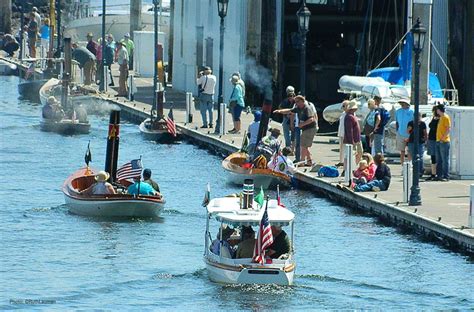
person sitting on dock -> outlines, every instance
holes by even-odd
[[[19,50],[20,47],[19,44],[11,34],[5,34],[4,37],[3,41],[3,46],[1,49],[6,52],[9,57],[13,57],[15,52]]]
[[[355,186],[354,191],[357,192],[376,191],[374,192],[380,191],[384,191],[388,190],[391,180],[391,174],[390,169],[385,162],[384,157],[381,153],[375,154],[374,160],[377,167],[374,180],[364,184],[360,184]]]
[[[46,105],[42,108],[42,116],[44,119],[57,120],[61,120],[64,116],[64,112],[61,107],[60,103],[58,102],[54,96],[50,96],[47,101]]]
[[[361,160],[358,165],[358,167],[353,173],[353,181],[356,185],[359,184],[364,184],[370,181],[369,171],[369,167],[367,161],[365,160]]]
[[[221,229],[217,234],[216,238],[211,244],[210,249],[213,253],[217,255],[221,255],[226,258],[233,258],[235,253],[228,241],[228,240],[231,236],[233,233],[235,231],[226,225],[222,225]],[[220,239],[221,233],[222,231],[222,239]],[[223,247],[221,250],[221,246]],[[222,250],[222,254],[221,253]]]
[[[110,175],[105,171],[100,171],[95,177],[96,183],[93,184],[84,190],[80,192],[80,194],[85,195],[101,195],[116,194],[115,190],[112,185],[108,182],[106,181],[109,179]]]
[[[274,154],[268,163],[268,168],[278,172],[280,172],[287,175],[291,175],[295,173],[296,169],[292,161],[288,159],[288,156],[294,155],[290,147],[286,147],[282,149],[282,153],[278,153]]]
[[[138,195],[142,195],[159,196],[160,194],[156,191],[155,191],[151,185],[142,181],[140,181],[140,177],[136,177],[134,183],[128,187],[127,192],[127,193],[135,196]]]
[[[291,244],[289,239],[285,231],[284,232],[280,226],[271,226],[272,233],[273,237],[273,243],[268,248],[268,250],[266,254],[272,258],[273,259],[277,259],[281,256],[290,252]]]
[[[242,229],[242,241],[238,244],[236,252],[236,258],[252,258],[253,256],[255,244],[255,233],[251,226],[244,226]]]
[[[152,187],[156,192],[160,192],[160,189],[158,183],[157,183],[152,179],[151,178],[152,173],[150,169],[146,168],[148,169],[144,169],[143,173],[143,177],[144,181],[142,182],[150,184]]]

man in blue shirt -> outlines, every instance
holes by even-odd
[[[401,105],[401,108],[397,110],[395,116],[397,133],[396,138],[396,142],[397,150],[400,151],[400,161],[402,165],[405,160],[405,153],[406,147],[409,137],[408,127],[408,123],[414,119],[414,113],[412,109],[410,109],[410,101],[405,99],[401,99],[397,102]]]
[[[127,193],[133,195],[137,195],[139,190],[139,195],[156,195],[157,193],[150,184],[143,182],[140,181],[140,178],[136,178],[138,179],[135,179],[135,183],[129,186],[127,190]]]

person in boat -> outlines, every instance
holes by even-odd
[[[266,253],[266,255],[270,256],[273,259],[277,259],[281,256],[290,252],[291,244],[289,239],[285,231],[279,226],[273,226],[272,224],[271,229],[273,237],[273,242],[269,247]]]
[[[156,192],[160,192],[160,189],[158,183],[157,183],[151,178],[152,172],[151,170],[147,168],[148,169],[144,169],[143,173],[143,177],[144,181],[143,182],[148,184],[152,186],[152,187]]]
[[[255,233],[251,226],[245,226],[243,227],[242,228],[242,241],[238,244],[236,252],[236,258],[252,258],[253,256],[255,244]]]
[[[143,195],[160,196],[160,193],[159,193],[153,189],[153,187],[149,184],[142,181],[140,181],[140,177],[136,177],[134,183],[128,187],[127,192],[128,194],[135,195]]]
[[[50,96],[47,101],[46,105],[42,108],[42,117],[45,119],[53,120],[57,121],[61,120],[64,116],[64,112],[61,107],[60,103],[58,102],[54,96]]]
[[[278,153],[274,154],[268,163],[268,168],[278,172],[280,172],[287,175],[291,175],[295,173],[296,169],[292,161],[288,159],[288,156],[292,156],[294,154],[293,153],[290,147],[284,147],[281,154]]]
[[[234,229],[232,229],[226,225],[222,225],[221,229],[217,234],[216,238],[211,244],[210,249],[213,253],[220,256],[222,251],[222,257],[229,258],[234,258],[235,254],[235,252],[232,248],[228,241],[229,237],[230,238],[234,231]],[[220,239],[221,233],[222,231],[222,239]],[[222,248],[221,250],[221,246],[222,244]]]
[[[102,195],[115,194],[116,192],[112,185],[112,184],[106,181],[109,179],[110,175],[105,171],[99,171],[95,177],[96,182],[84,190],[80,192],[80,194],[87,195]]]
[[[270,130],[269,128],[270,135],[265,136],[258,144],[256,148],[256,151],[254,156],[256,159],[259,155],[263,155],[266,158],[267,162],[268,162],[278,149],[280,145],[280,141],[279,143],[278,138],[280,136],[281,132],[279,129],[275,128],[271,128]]]
[[[249,139],[248,152],[249,155],[253,155],[253,152],[254,154],[257,143],[258,131],[259,131],[261,116],[262,115],[260,111],[256,111],[253,113],[254,117],[254,121],[250,124],[248,128],[247,135]]]

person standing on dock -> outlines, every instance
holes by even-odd
[[[130,33],[127,33],[124,35],[124,39],[122,40],[129,55],[129,70],[133,70],[133,62],[134,50],[135,48],[134,43],[130,38]]]
[[[290,147],[294,148],[294,115],[291,114],[287,115],[283,115],[282,125],[285,142],[285,147]],[[287,98],[286,98],[279,104],[279,109],[292,109],[295,104],[294,96],[295,98],[295,90],[293,86],[288,86],[286,89]]]
[[[86,37],[88,42],[86,47],[93,55],[97,57],[98,47],[98,43],[93,40],[93,33],[91,33],[89,32]]]
[[[344,137],[343,144],[349,144],[353,145],[353,149],[355,152],[355,162],[358,164],[360,161],[362,156],[363,150],[361,139],[361,132],[358,120],[354,113],[358,110],[358,105],[355,100],[351,100],[348,105],[344,122]],[[345,162],[345,168],[347,165]],[[343,169],[346,170],[346,168]]]
[[[116,60],[119,66],[119,70],[120,74],[119,79],[119,88],[117,96],[121,96],[125,97],[128,96],[128,88],[127,81],[129,70],[128,66],[129,62],[129,59],[128,52],[123,43],[124,42],[118,42],[116,43],[117,49],[117,60]]]
[[[28,36],[29,56],[32,58],[36,58],[36,45],[39,25],[36,21],[34,12],[30,12],[30,20],[28,26]]]
[[[405,162],[405,157],[407,142],[409,138],[408,127],[408,123],[414,119],[414,112],[410,108],[410,104],[409,100],[404,99],[400,99],[398,102],[402,107],[396,111],[395,117],[396,123],[396,127],[397,131],[396,140],[397,150],[400,151],[400,161],[403,166],[404,160]]]
[[[40,35],[41,41],[40,39],[41,52],[41,56],[45,59],[48,55],[49,50],[50,32],[50,28],[49,24],[50,22],[48,18],[43,19],[43,24],[40,28]]]
[[[93,77],[92,75],[94,71],[95,67],[96,57],[89,50],[84,47],[79,47],[76,42],[72,44],[72,48],[73,46],[72,58],[78,62],[81,69],[83,69],[84,85],[89,85],[93,82]]]
[[[449,116],[445,112],[445,105],[440,103],[437,107],[437,112],[440,117],[437,128],[436,137],[436,148],[437,176],[437,180],[442,181],[449,181],[449,161],[450,139],[451,121]]]
[[[216,82],[216,76],[212,74],[212,70],[210,66],[205,66],[203,71],[200,72],[197,79],[197,83],[199,91],[199,99],[200,111],[202,119],[203,124],[201,128],[213,128],[213,113],[214,97]],[[209,114],[209,121],[208,123],[207,114]]]

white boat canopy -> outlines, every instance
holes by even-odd
[[[259,204],[254,201],[253,204],[253,209],[240,209],[240,198],[229,197],[227,198],[216,198],[211,200],[207,207],[208,214],[215,216],[216,220],[232,226],[258,226],[262,218],[266,201],[264,201],[263,206],[260,210]],[[268,217],[271,225],[282,226],[287,226],[293,221],[294,215],[291,211],[278,205],[277,200],[269,200],[268,205]]]

